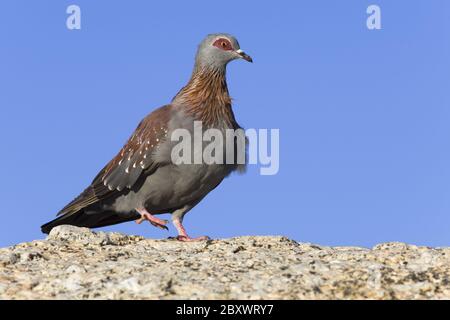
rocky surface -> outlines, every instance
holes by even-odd
[[[46,240],[20,244],[9,248],[0,249],[0,299],[432,299],[450,299],[450,248],[431,248],[395,243],[380,244],[371,249],[352,247],[329,247],[300,243],[281,237],[242,237],[195,243],[182,243],[172,240],[155,240],[115,233],[92,232],[87,229],[68,226],[62,226],[54,229]]]

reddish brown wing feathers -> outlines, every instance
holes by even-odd
[[[121,150],[99,173],[87,189],[59,212],[58,215],[67,214],[72,214],[84,208],[97,202],[108,198],[122,191],[126,188],[131,188],[139,178],[144,171],[147,175],[161,164],[155,163],[152,156],[153,152],[159,147],[160,143],[166,139],[168,131],[168,124],[172,109],[172,105],[166,105],[154,111],[140,122],[134,133]]]
[[[169,105],[156,110],[144,119],[140,123],[132,136],[118,154],[104,169],[100,176],[102,182],[110,190],[116,190],[121,191],[126,187],[131,188],[137,180],[143,171],[155,165],[153,161],[152,153],[156,150],[161,142],[167,137],[171,106]]]

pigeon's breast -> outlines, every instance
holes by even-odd
[[[170,212],[174,210],[197,201],[204,197],[220,183],[225,177],[231,173],[233,169],[228,166],[215,164],[211,165],[201,164],[182,164],[180,165],[170,164],[159,168],[152,174],[145,178],[144,182],[139,187],[116,199],[113,205],[115,210],[121,212],[131,211],[138,207],[144,207],[151,212]]]
[[[162,209],[177,208],[196,201],[202,198],[219,184],[225,177],[231,173],[231,169],[224,165],[189,164],[175,165],[174,164],[159,169],[157,173],[148,178],[144,187],[146,195],[146,204],[149,208]]]
[[[227,149],[226,140],[221,144],[219,149],[223,150],[220,162],[204,162],[203,153],[212,140],[199,142],[203,147],[199,149],[195,146],[199,137],[195,137],[196,129],[194,123],[194,119],[181,112],[172,115],[167,137],[158,147],[152,158],[161,165],[149,175],[145,177],[141,183],[127,194],[117,198],[113,206],[116,211],[129,211],[144,205],[149,212],[169,212],[200,200],[217,186],[226,177],[239,167],[235,164],[226,164],[227,152],[235,152],[234,147]],[[180,139],[178,134],[176,139],[172,136],[176,129],[185,130],[177,133],[189,133],[188,146],[190,156],[187,162],[176,162],[181,159],[174,157],[173,149],[184,139]],[[221,133],[225,140],[227,127],[222,126],[216,130]],[[203,135],[207,128],[203,127],[200,131],[200,141]]]

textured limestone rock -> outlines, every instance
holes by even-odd
[[[243,237],[196,243],[182,243],[171,240],[155,240],[115,233],[93,232],[87,229],[68,226],[61,226],[54,229],[46,240],[20,244],[12,247],[0,249],[0,299],[328,299],[450,299],[450,248],[430,248],[398,243],[379,244],[372,249],[350,247],[328,247],[299,243],[283,237]]]

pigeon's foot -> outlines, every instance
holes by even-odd
[[[195,238],[192,238],[188,236],[186,231],[180,219],[178,218],[177,218],[173,220],[174,225],[176,228],[179,234],[175,239],[179,241],[186,242],[205,241],[211,239],[207,236],[203,236]]]
[[[160,219],[147,212],[145,209],[136,209],[137,212],[141,214],[141,218],[134,221],[138,224],[140,224],[144,221],[149,221],[152,225],[161,229],[168,230],[168,227],[165,225],[169,222],[166,220]]]
[[[177,240],[183,242],[189,242],[206,241],[211,239],[207,236],[203,236],[195,238],[191,238],[188,236],[187,236],[180,235],[174,238]]]

